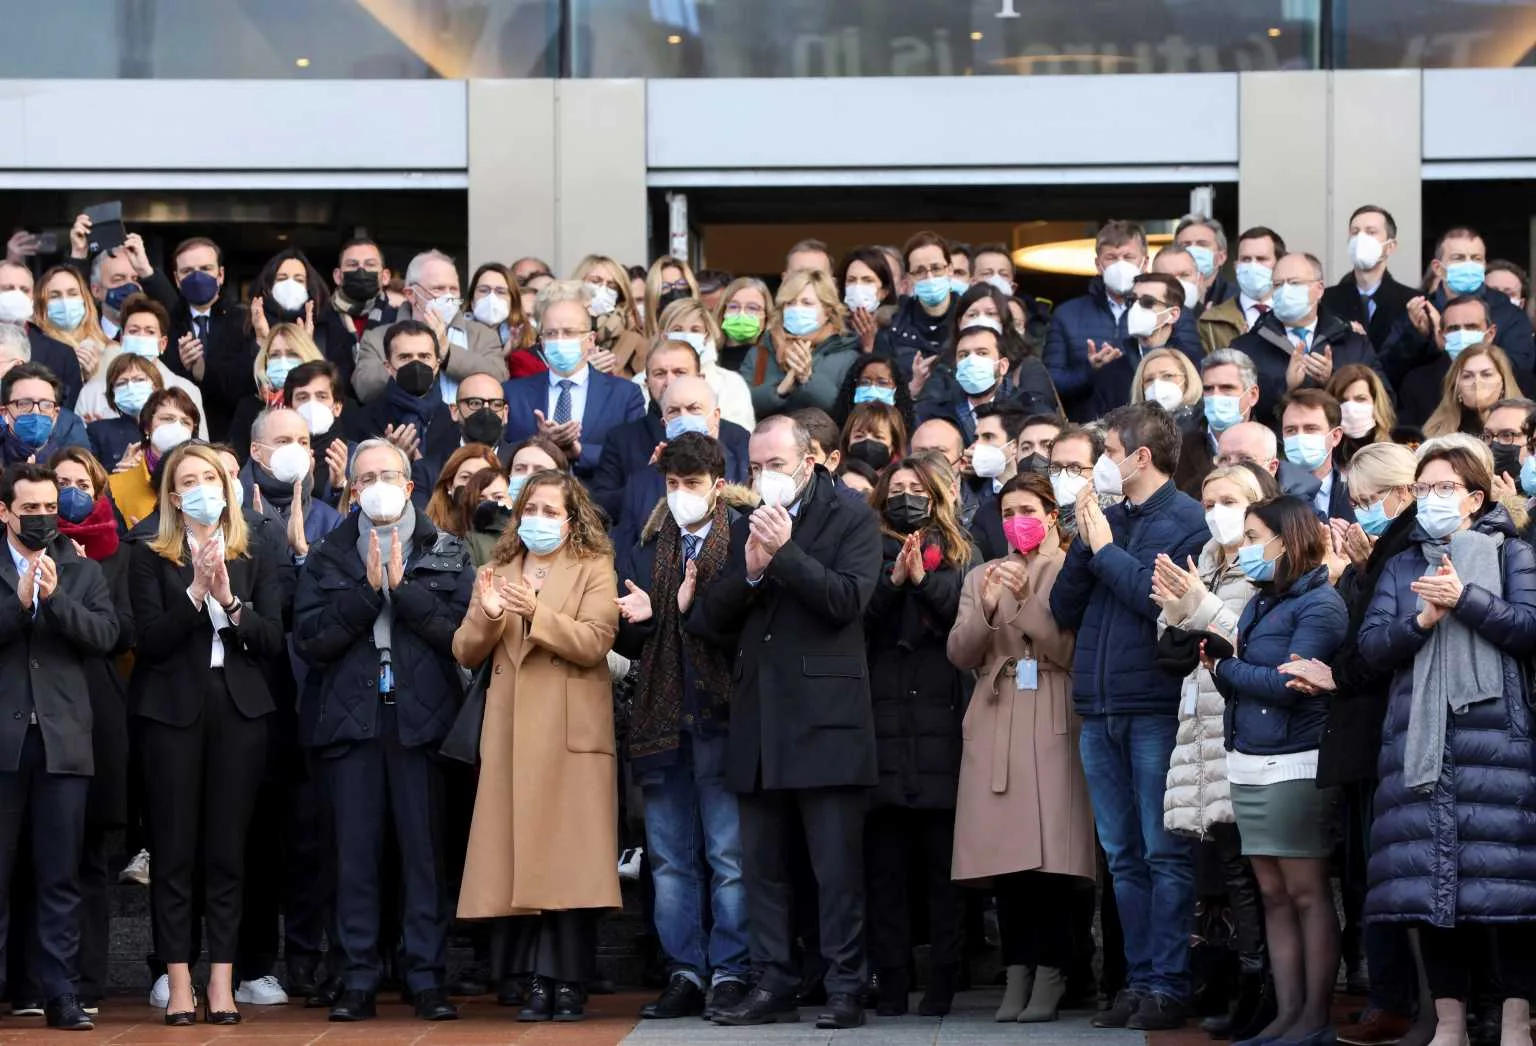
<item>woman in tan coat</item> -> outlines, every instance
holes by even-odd
[[[518,1020],[579,1020],[583,1015],[582,981],[590,978],[596,953],[596,910],[621,907],[617,868],[617,788],[612,693],[606,658],[618,628],[612,548],[595,507],[578,481],[550,469],[530,476],[513,509],[519,526],[504,533],[489,564],[479,574],[470,607],[453,640],[458,663],[472,670],[493,659],[480,742],[480,772],[458,910],[460,918],[515,917],[504,950],[509,971],[533,974],[528,1001]]]
[[[956,815],[953,875],[960,882],[994,882],[1008,983],[997,1020],[1054,1021],[1066,986],[1065,972],[1073,953],[1073,877],[1092,881],[1095,876],[1094,824],[1078,748],[1080,721],[1072,710],[1070,672],[1075,636],[1058,628],[1049,611],[1050,591],[1063,561],[1057,529],[1058,509],[1049,483],[1041,473],[1022,473],[1007,483],[999,496],[1004,530],[1011,552],[969,573],[964,584],[957,619],[948,639],[948,655],[957,668],[975,670],[979,678],[965,718]]]

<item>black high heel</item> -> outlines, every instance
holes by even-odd
[[[242,1015],[238,1010],[226,1011],[212,1011],[211,1006],[211,998],[205,994],[204,1003],[204,1022],[213,1025],[236,1025],[241,1023]]]
[[[187,1011],[178,1011],[172,1012],[168,1008],[164,1015],[164,1024],[169,1027],[189,1027],[195,1025],[198,1002],[196,985],[194,985],[192,1009]]]

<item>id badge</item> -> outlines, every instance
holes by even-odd
[[[1019,690],[1038,690],[1038,661],[1032,658],[1021,659],[1016,662],[1016,685]]]

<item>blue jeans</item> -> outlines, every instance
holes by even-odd
[[[1124,935],[1127,967],[1127,987],[1140,992],[1157,992],[1185,1002],[1190,996],[1189,939],[1193,927],[1195,900],[1192,842],[1165,831],[1163,820],[1166,778],[1178,726],[1174,715],[1110,715],[1085,717],[1079,744],[1099,837],[1106,854]]]
[[[746,980],[749,968],[745,890],[742,878],[742,844],[736,796],[724,788],[724,766],[727,753],[727,737],[698,738],[686,732],[681,735],[678,763],[640,776],[645,802],[645,828],[654,883],[656,929],[672,973],[682,972],[703,986],[710,980]],[[707,933],[704,913],[707,875],[711,926]]]

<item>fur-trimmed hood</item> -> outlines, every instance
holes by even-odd
[[[754,509],[762,502],[759,495],[748,487],[734,484],[726,484],[721,495],[728,507],[739,512]],[[652,542],[669,514],[666,498],[662,497],[654,507],[641,532],[641,544]]]

